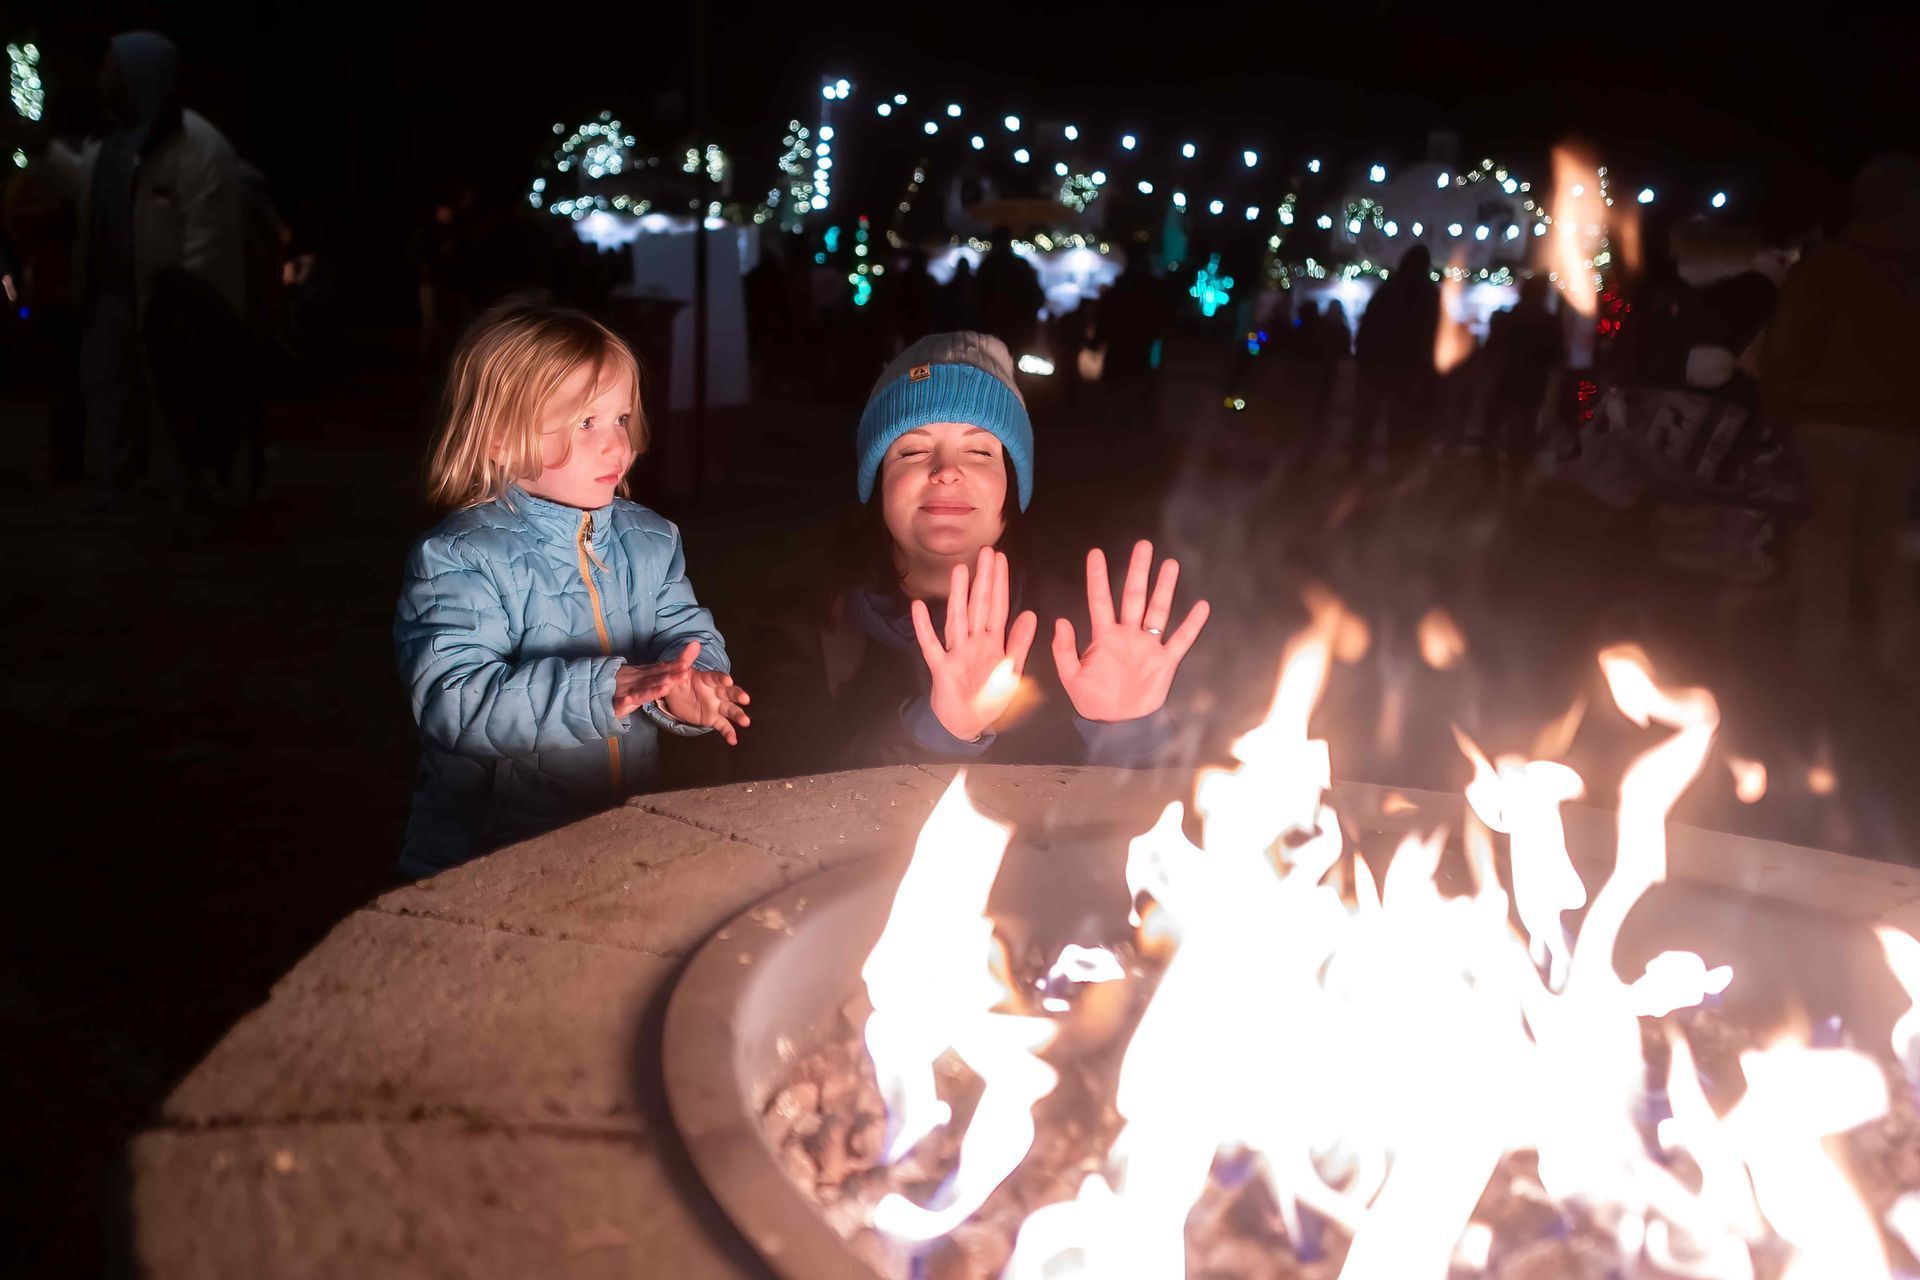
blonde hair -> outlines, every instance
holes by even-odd
[[[463,336],[453,356],[441,420],[427,461],[427,499],[436,510],[456,510],[504,497],[509,484],[542,473],[541,424],[552,398],[566,381],[583,367],[592,369],[591,395],[600,387],[602,373],[609,365],[626,374],[633,406],[626,430],[636,458],[646,450],[647,429],[640,403],[641,370],[627,343],[605,326],[578,311],[538,303],[514,302],[495,307],[477,319]],[[627,496],[627,480],[623,477],[617,492]]]

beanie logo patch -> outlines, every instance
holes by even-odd
[[[912,366],[909,372],[909,379],[913,382],[920,382],[929,380],[931,376],[931,366],[926,364]]]

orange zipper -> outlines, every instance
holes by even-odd
[[[576,540],[580,573],[589,595],[593,611],[595,627],[603,654],[612,654],[610,635],[605,621],[601,597],[590,568],[592,520],[590,512],[583,512]],[[608,737],[611,792],[616,803],[623,796],[620,743],[616,737]]]

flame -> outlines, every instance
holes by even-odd
[[[1790,1045],[1740,1055],[1748,1092],[1725,1120],[1742,1152],[1757,1201],[1772,1229],[1796,1248],[1785,1277],[1794,1280],[1845,1276],[1852,1280],[1874,1280],[1890,1276],[1889,1264],[1872,1218],[1844,1172],[1825,1149],[1822,1139],[1881,1117],[1889,1106],[1885,1075],[1869,1057],[1846,1050],[1817,1050]]]
[[[1572,744],[1584,719],[1587,708],[1586,696],[1577,697],[1566,713],[1546,725],[1537,733],[1530,752],[1534,757],[1546,759],[1564,755]]]
[[[1559,917],[1586,904],[1586,890],[1568,855],[1559,806],[1584,794],[1584,784],[1574,771],[1556,763],[1503,756],[1497,767],[1456,727],[1455,738],[1474,766],[1475,776],[1465,792],[1472,811],[1492,830],[1510,834],[1515,905],[1530,940],[1533,959],[1549,964],[1549,985],[1557,989],[1564,983],[1571,952]]]
[[[1908,997],[1909,1007],[1894,1023],[1891,1042],[1894,1055],[1905,1067],[1909,1078],[1920,1078],[1920,1044],[1915,1041],[1920,1035],[1920,1008],[1915,1007],[1920,1000],[1920,944],[1909,933],[1889,925],[1877,925],[1875,931],[1891,970]]]
[[[1439,323],[1436,331],[1433,358],[1434,368],[1441,374],[1448,373],[1472,355],[1476,344],[1466,326],[1457,318],[1464,306],[1464,277],[1462,273],[1466,261],[1464,252],[1456,251],[1443,274]]]
[[[1729,756],[1728,761],[1729,769],[1734,779],[1736,796],[1742,803],[1755,804],[1765,796],[1768,788],[1768,773],[1765,764],[1759,761]]]
[[[1550,203],[1552,221],[1549,250],[1551,264],[1566,301],[1583,316],[1594,316],[1597,306],[1597,288],[1594,280],[1593,247],[1601,233],[1606,211],[1601,198],[1598,168],[1590,158],[1568,146],[1556,146],[1551,153],[1555,188]]]
[[[947,1188],[947,1202],[938,1209],[925,1208],[892,1194],[876,1206],[874,1226],[893,1236],[924,1240],[945,1234],[970,1216],[1026,1156],[1034,1136],[1031,1107],[1057,1084],[1056,1072],[1036,1055],[1054,1035],[1050,1020],[994,1012],[1011,995],[998,975],[998,949],[985,908],[1012,830],[978,812],[965,793],[965,770],[958,773],[924,825],[883,932],[861,971],[873,1009],[864,1034],[888,1114],[887,1159],[896,1160],[951,1117],[950,1108],[936,1096],[934,1062],[951,1049],[983,1079],[985,1089],[961,1143],[959,1167]]]
[[[977,708],[985,709],[994,708],[1004,710],[1012,701],[1021,684],[1021,678],[1015,670],[1012,658],[1004,658],[988,676],[975,700]]]
[[[1423,660],[1435,670],[1448,670],[1459,662],[1465,652],[1465,642],[1457,626],[1448,614],[1439,608],[1429,610],[1418,623],[1418,643]]]
[[[1636,724],[1670,731],[1629,766],[1621,786],[1615,864],[1573,936],[1563,917],[1587,903],[1587,890],[1567,852],[1561,807],[1584,792],[1579,775],[1554,761],[1487,756],[1459,734],[1473,769],[1465,840],[1471,892],[1449,896],[1439,886],[1446,832],[1409,834],[1379,877],[1364,857],[1346,858],[1338,815],[1325,803],[1331,753],[1307,728],[1349,620],[1325,597],[1287,651],[1268,718],[1233,745],[1238,768],[1204,774],[1195,792],[1204,845],[1191,843],[1178,802],[1128,845],[1125,872],[1145,946],[1166,965],[1122,1058],[1114,1104],[1124,1126],[1069,1200],[1036,1209],[1019,1228],[1007,1280],[1171,1280],[1186,1273],[1185,1222],[1223,1150],[1256,1156],[1290,1238],[1300,1240],[1305,1207],[1352,1236],[1341,1280],[1399,1280],[1485,1267],[1494,1241],[1472,1214],[1505,1153],[1532,1149],[1545,1193],[1610,1224],[1620,1256],[1616,1272],[1755,1280],[1755,1249],[1775,1235],[1792,1247],[1791,1277],[1888,1275],[1876,1224],[1822,1142],[1886,1111],[1886,1080],[1868,1057],[1787,1043],[1741,1057],[1748,1092],[1724,1118],[1710,1107],[1686,1039],[1670,1025],[1669,1117],[1656,1128],[1659,1145],[1699,1169],[1697,1189],[1647,1150],[1641,1022],[1726,991],[1735,975],[1687,951],[1662,952],[1631,984],[1620,979],[1614,945],[1627,912],[1666,872],[1665,819],[1703,767],[1720,719],[1711,694],[1661,685],[1637,649],[1608,649],[1599,660],[1616,707]],[[984,906],[1009,833],[971,809],[957,780],[930,820],[866,976],[881,1030],[867,1033],[888,1106],[894,1156],[947,1117],[932,1088],[933,1059],[953,1049],[986,1083],[940,1209],[889,1196],[874,1213],[881,1231],[921,1240],[959,1223],[1024,1157],[1033,1140],[1032,1106],[1056,1081],[1034,1052],[1048,1042],[1047,1021],[994,1012],[1004,995]],[[1886,928],[1880,937],[1904,986],[1920,995],[1920,941]],[[1122,972],[1110,953],[1075,952],[1056,963],[1056,975],[1114,979]],[[1491,832],[1509,836],[1513,901],[1501,882]],[[1910,1011],[1895,1048],[1913,1046]]]

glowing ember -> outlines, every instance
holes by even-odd
[[[1768,787],[1768,773],[1764,763],[1729,756],[1728,764],[1735,783],[1735,794],[1740,801],[1752,805],[1765,797]]]
[[[1539,1195],[1605,1234],[1620,1273],[1754,1280],[1758,1255],[1785,1260],[1787,1277],[1888,1277],[1880,1228],[1823,1141],[1882,1116],[1890,1104],[1883,1070],[1867,1055],[1784,1040],[1739,1058],[1747,1090],[1730,1112],[1715,1114],[1686,1038],[1668,1024],[1667,1117],[1650,1117],[1641,1024],[1725,992],[1736,975],[1685,950],[1660,953],[1630,982],[1617,973],[1616,939],[1632,907],[1667,875],[1666,815],[1704,766],[1720,717],[1710,693],[1661,686],[1637,649],[1607,649],[1599,663],[1616,708],[1633,723],[1665,735],[1629,766],[1621,785],[1614,867],[1592,899],[1569,856],[1560,808],[1584,792],[1579,776],[1555,761],[1487,756],[1460,734],[1473,770],[1464,838],[1470,893],[1441,893],[1445,831],[1408,835],[1381,874],[1343,843],[1339,818],[1325,803],[1331,756],[1307,729],[1335,653],[1364,649],[1364,633],[1336,602],[1322,599],[1287,653],[1270,715],[1233,746],[1239,768],[1203,774],[1195,791],[1204,843],[1192,844],[1179,803],[1128,846],[1125,869],[1146,954],[1168,957],[1121,1060],[1112,1103],[1123,1123],[1109,1148],[1072,1167],[1078,1193],[1027,1215],[1003,1274],[1013,1280],[1166,1280],[1186,1274],[1188,1214],[1207,1192],[1220,1157],[1243,1158],[1264,1179],[1290,1242],[1308,1241],[1309,1214],[1345,1238],[1341,1280],[1405,1280],[1487,1268],[1495,1234],[1473,1215],[1505,1158],[1532,1152]],[[957,778],[926,825],[882,938],[862,970],[875,1011],[865,1033],[888,1110],[890,1159],[951,1119],[934,1091],[934,1060],[952,1051],[979,1075],[984,1089],[935,1208],[889,1194],[872,1224],[897,1240],[927,1241],[961,1224],[1026,1158],[1035,1138],[1034,1106],[1058,1081],[1037,1052],[1051,1043],[1054,1021],[999,1011],[1012,994],[984,907],[1010,833],[972,809]],[[1041,984],[1129,982],[1125,968],[1104,949],[1067,947]],[[1908,995],[1920,995],[1920,942],[1889,928],[1880,939]],[[1912,1068],[1920,1020],[1911,1010],[1894,1031],[1894,1052]],[[1507,836],[1513,898],[1501,884],[1492,832]],[[1920,1211],[1902,1201],[1893,1230],[1920,1229]],[[1564,919],[1587,906],[1577,936]]]
[[[1448,614],[1436,607],[1423,616],[1418,625],[1418,642],[1423,661],[1436,670],[1448,670],[1460,661],[1465,652],[1465,642],[1457,626]]]

